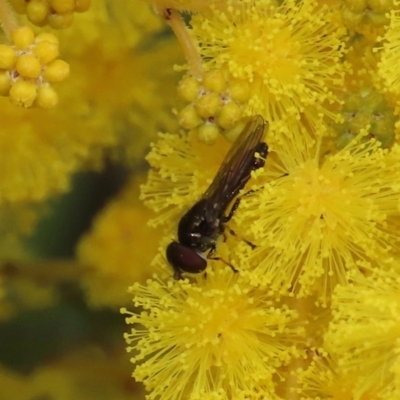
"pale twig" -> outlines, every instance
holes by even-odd
[[[188,30],[184,22],[181,17],[180,13],[176,10],[171,8],[166,8],[158,11],[164,18],[173,31],[178,40],[182,49],[184,55],[189,65],[190,72],[197,78],[202,78],[203,76],[202,60],[200,55],[192,39],[189,34]]]

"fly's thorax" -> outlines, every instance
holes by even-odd
[[[220,219],[216,218],[214,204],[209,200],[205,198],[198,200],[194,205],[181,219],[178,226],[178,239],[181,244],[203,252],[210,248],[215,241],[215,237],[218,236],[219,231]]]

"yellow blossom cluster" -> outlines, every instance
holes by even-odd
[[[15,31],[24,33],[34,42],[25,44],[30,51],[25,68],[30,71],[32,58],[35,66],[43,56],[49,67],[54,62],[53,73],[45,64],[40,73],[56,77],[66,70],[66,64],[57,60],[58,46],[73,71],[68,81],[60,82],[58,90],[59,105],[53,109],[15,107],[7,98],[0,98],[2,113],[2,127],[0,131],[0,170],[0,204],[10,203],[19,205],[22,210],[25,203],[41,202],[55,195],[66,192],[70,187],[70,178],[76,172],[87,169],[99,168],[103,163],[104,152],[113,152],[112,157],[133,165],[142,157],[151,136],[155,136],[158,128],[173,129],[176,124],[168,113],[168,106],[161,92],[172,90],[177,79],[173,79],[172,70],[156,68],[156,60],[162,59],[166,66],[179,59],[176,46],[167,38],[156,46],[153,42],[149,44],[154,52],[150,58],[136,49],[141,47],[146,33],[151,36],[160,30],[161,24],[144,3],[110,3],[102,1],[94,4],[90,11],[79,15],[72,29],[58,33],[59,41],[53,34],[42,32],[34,36],[30,27],[20,27]],[[22,95],[26,95],[26,82],[29,92],[39,79],[30,78],[23,81],[16,70],[14,78],[24,83]],[[14,57],[16,53],[5,43],[1,48]],[[38,103],[40,88],[31,90],[39,94],[33,104]],[[43,94],[53,93],[48,86]],[[1,76],[9,76],[8,71]]]
[[[337,359],[322,349],[313,349],[310,353],[310,361],[307,370],[299,370],[291,372],[297,379],[299,387],[293,392],[301,396],[301,400],[311,400],[327,398],[334,400],[353,400],[354,381],[360,376],[359,371],[352,371],[352,374],[346,373],[343,369],[339,368]],[[360,399],[367,400],[371,400],[375,398],[365,391]]]
[[[148,278],[153,270],[148,265],[159,243],[151,229],[143,230],[151,213],[138,203],[137,189],[113,205],[93,225],[79,247],[77,259],[64,263],[54,259],[42,264],[37,255],[27,251],[27,239],[19,236],[34,233],[40,216],[51,216],[54,199],[70,190],[72,177],[81,171],[98,170],[113,160],[131,166],[140,165],[151,136],[155,136],[158,129],[175,129],[176,123],[170,113],[172,102],[160,94],[173,91],[178,81],[172,70],[173,62],[181,62],[181,56],[171,38],[163,32],[163,26],[146,3],[95,1],[90,10],[77,16],[71,29],[54,33],[16,24],[6,32],[0,48],[10,55],[10,48],[17,57],[29,54],[25,61],[41,60],[41,75],[37,78],[23,78],[23,73],[33,65],[26,61],[22,70],[17,59],[12,74],[6,71],[4,75],[34,83],[43,82],[43,74],[51,72],[51,63],[57,62],[58,52],[67,60],[72,72],[68,80],[60,83],[57,90],[60,104],[52,109],[40,107],[24,108],[10,101],[11,96],[0,98],[2,113],[0,135],[0,250],[0,329],[2,338],[0,348],[0,370],[6,357],[31,361],[40,350],[31,358],[28,350],[44,347],[51,348],[56,340],[62,342],[62,353],[69,353],[65,337],[89,326],[72,322],[65,336],[49,333],[46,339],[31,336],[28,348],[22,347],[18,355],[8,343],[9,338],[4,336],[4,330],[13,330],[13,337],[23,333],[18,330],[26,319],[49,332],[41,316],[42,310],[56,310],[64,300],[62,285],[72,280],[88,293],[85,298],[91,307],[115,308],[127,303],[128,297],[126,290],[129,282]],[[130,368],[124,364],[122,378],[116,378],[116,354],[108,353],[110,369],[96,366],[89,377],[85,367],[78,376],[73,375],[76,365],[83,366],[80,359],[70,363],[72,371],[68,373],[54,365],[29,377],[16,375],[10,368],[1,373],[2,388],[0,397],[27,399],[51,396],[55,399],[66,400],[70,397],[127,399],[143,391],[130,377]],[[74,215],[57,224],[53,237],[80,223],[80,216]],[[15,41],[15,32],[21,32],[33,40]],[[102,389],[96,384],[99,374],[104,376]],[[121,345],[121,334],[112,334]],[[4,350],[5,346],[11,348],[11,356]],[[0,20],[4,16],[0,0]],[[53,244],[46,241],[43,245],[46,249]],[[32,105],[38,105],[39,93]],[[13,241],[18,233],[17,245]],[[60,73],[55,68],[52,75]],[[16,48],[25,44],[24,49]]]
[[[143,282],[151,276],[155,268],[149,265],[158,246],[157,232],[147,226],[147,221],[154,215],[143,204],[138,202],[138,180],[134,179],[127,186],[123,193],[106,208],[94,222],[91,230],[81,240],[78,250],[78,258],[82,265],[87,266],[88,272],[82,277],[81,282],[86,291],[89,305],[97,307],[127,304],[129,296],[125,289],[127,280],[134,282]]]
[[[180,82],[178,86],[178,94],[184,101],[189,102],[178,114],[178,122],[184,128],[189,129],[196,129],[198,138],[205,143],[212,144],[217,140],[220,130],[224,130],[224,135],[229,138],[229,130],[237,125],[242,116],[242,104],[248,101],[250,94],[249,85],[245,80],[235,79],[226,80],[223,73],[219,70],[215,69],[205,73],[201,82],[193,76],[185,76]]]
[[[400,10],[391,10],[390,15],[390,24],[383,37],[380,38],[383,45],[381,58],[378,64],[378,72],[384,83],[387,91],[393,93],[398,96],[400,92],[400,75],[397,66],[399,62],[400,58]]]
[[[128,313],[127,322],[134,325],[138,323],[143,327],[133,328],[126,338],[130,350],[138,352],[131,361],[142,363],[135,369],[134,377],[140,381],[144,381],[146,387],[152,391],[148,398],[224,399],[253,398],[257,395],[267,398],[274,398],[274,385],[272,377],[283,365],[287,365],[293,357],[300,355],[294,343],[299,342],[304,329],[296,323],[298,315],[296,311],[290,309],[285,303],[267,293],[259,293],[237,274],[233,274],[229,267],[209,271],[207,278],[199,277],[192,283],[187,280],[162,282],[159,278],[148,282],[147,286],[136,284],[130,288],[136,307],[143,307],[143,311],[139,314]]]
[[[392,0],[373,1],[363,0],[352,0],[348,1],[344,1],[340,9],[342,18],[345,25],[348,29],[363,32],[367,29],[376,29],[381,27],[388,22],[388,18],[387,13],[391,11],[393,4]]]
[[[25,15],[32,24],[39,26],[49,25],[51,28],[58,29],[63,29],[71,26],[74,20],[74,13],[78,12],[78,13],[87,11],[90,8],[91,0],[11,0],[11,4],[17,13]]]
[[[130,377],[127,368],[127,360],[121,347],[115,348],[111,353],[106,351],[97,345],[86,345],[78,350],[71,350],[58,359],[37,367],[34,371],[23,373],[0,366],[0,379],[2,383],[2,396],[7,399],[30,400],[34,398],[43,398],[50,397],[55,400],[81,399],[88,400],[106,400],[111,397],[116,400],[126,400],[143,397],[142,390],[138,385],[126,383]]]
[[[318,135],[317,127],[323,115],[338,122],[338,115],[332,112],[332,107],[339,104],[345,73],[348,69],[347,63],[340,62],[344,54],[345,46],[343,40],[346,31],[337,21],[334,14],[325,6],[320,6],[314,1],[286,1],[278,6],[273,2],[263,0],[244,2],[227,1],[228,8],[194,15],[191,20],[191,34],[196,40],[206,70],[216,69],[225,71],[228,75],[227,82],[231,79],[245,81],[250,86],[250,95],[242,107],[244,115],[260,114],[271,123],[271,129],[275,132],[274,122],[280,121],[289,135],[294,122],[297,130],[311,129],[312,136]]]
[[[53,34],[45,33],[41,33],[35,36],[31,28],[27,26],[19,27],[12,31],[12,45],[0,44],[0,94],[4,96],[9,96],[11,101],[16,104],[26,108],[36,105],[42,108],[50,108],[55,106],[58,102],[58,96],[51,84],[65,80],[69,74],[69,64],[62,60],[57,59],[59,52],[57,39]]]
[[[143,398],[142,382],[149,400],[398,400],[400,396],[399,324],[400,244],[400,110],[399,1],[383,0],[51,0],[0,0],[0,22],[4,35],[0,49],[0,99],[2,112],[0,134],[0,397],[71,399],[114,399]],[[39,217],[35,206],[70,190],[72,174],[105,168],[126,186],[104,206],[77,240],[75,259],[37,261],[14,232],[31,232]],[[129,328],[124,335],[133,368],[121,353],[123,322],[115,310],[119,306]],[[64,215],[56,230],[66,231],[80,223],[80,212],[69,218]],[[30,343],[12,347],[5,342],[29,333]],[[24,376],[7,367],[7,356],[15,362],[21,370],[28,371]],[[17,252],[20,261],[6,263]],[[72,191],[82,209],[81,195]],[[59,88],[56,95],[51,85],[57,82]],[[96,339],[96,348],[85,344]]]
[[[400,250],[400,241],[397,234],[398,222],[400,215],[398,200],[400,196],[400,146],[394,145],[390,152],[383,150],[374,138],[362,143],[365,133],[355,138],[348,146],[335,154],[323,158],[319,145],[314,155],[298,160],[290,149],[277,150],[281,155],[281,162],[288,175],[267,183],[267,174],[259,177],[263,190],[256,186],[254,195],[243,198],[241,211],[236,217],[238,223],[245,227],[242,233],[259,246],[254,250],[240,249],[246,253],[247,273],[253,282],[282,290],[287,290],[300,296],[308,295],[317,290],[323,305],[328,302],[333,288],[338,284],[346,284],[350,278],[345,272],[350,271],[352,276],[373,268],[376,263],[382,268],[392,264],[394,255]],[[376,175],[376,169],[380,171],[380,175]]]
[[[133,377],[145,384],[149,399],[274,399],[394,400],[399,398],[397,344],[399,328],[396,302],[400,257],[400,156],[397,78],[397,10],[391,10],[389,2],[347,1],[343,2],[304,1],[227,0],[224,6],[212,1],[209,8],[186,7],[192,14],[180,27],[173,11],[159,12],[178,36],[189,65],[178,87],[178,95],[186,104],[177,114],[180,125],[190,132],[162,133],[146,157],[151,167],[145,184],[141,187],[141,200],[157,214],[148,224],[165,233],[152,264],[159,272],[145,283],[135,283],[130,288],[134,308],[122,310],[131,329],[125,336],[135,366]],[[243,117],[258,115],[266,121],[264,138],[269,147],[262,169],[255,153],[254,169],[237,199],[232,199],[230,181],[243,172],[245,158],[257,148],[246,149],[232,161],[229,142],[244,125]],[[189,268],[195,253],[202,253],[207,265],[205,273],[193,274],[182,271],[183,279],[175,281],[165,251],[170,242],[180,240],[186,233],[189,240],[180,243],[176,255]],[[215,202],[198,210],[190,221],[187,212],[200,198]],[[154,1],[157,7],[185,8],[178,2]],[[238,112],[230,113],[226,125],[222,113],[227,104],[234,104]],[[204,253],[196,245],[200,239],[210,244]],[[237,98],[229,92],[236,85],[242,96]],[[226,176],[218,175],[222,164]],[[217,186],[221,197],[214,195]]]
[[[337,124],[334,128],[334,133],[336,136],[335,143],[337,148],[341,149],[347,145],[359,135],[360,130],[367,129],[367,134],[361,139],[364,141],[374,138],[380,142],[383,148],[387,148],[394,144],[396,132],[396,118],[394,110],[388,103],[384,95],[374,88],[366,86],[352,92],[344,98],[344,103],[341,112],[343,119],[343,123]]]
[[[366,278],[356,279],[354,283],[346,287],[338,287],[333,296],[333,318],[325,337],[325,347],[337,358],[338,370],[349,376],[353,376],[353,391],[355,399],[362,399],[367,394],[373,393],[373,398],[393,400],[398,399],[400,395],[399,355],[400,313],[399,291],[400,275],[398,269],[384,273],[379,271]]]

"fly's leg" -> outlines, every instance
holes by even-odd
[[[185,278],[182,276],[182,272],[180,270],[176,269],[174,269],[173,279],[174,278],[176,280],[182,280]]]
[[[227,216],[223,216],[222,221],[223,224],[225,224],[231,220],[229,219],[231,219],[238,208],[243,197],[248,196],[256,192],[258,190],[249,190],[236,199],[230,210],[228,215]],[[263,187],[259,188],[262,189]]]
[[[216,251],[216,246],[214,243],[207,255],[207,259],[222,261],[225,264],[231,268],[234,273],[238,273],[238,270],[231,264],[221,257],[217,256],[214,256],[214,255]]]
[[[224,225],[225,224],[230,221],[230,220],[233,216],[240,204],[241,198],[242,197],[240,197],[236,199],[227,216],[223,216],[221,221]]]
[[[249,195],[255,192],[254,190],[250,190],[241,196],[237,198],[232,206],[228,215],[223,217],[222,220],[222,224],[226,224],[233,216],[240,204],[241,199],[244,195],[245,196]],[[243,238],[240,239],[242,240],[253,249],[255,249],[257,245],[255,245],[249,241]],[[234,236],[238,236],[234,230],[228,227],[226,227],[231,235]],[[225,239],[225,234],[224,237]]]
[[[259,187],[261,188],[256,189],[252,189],[244,193],[237,198],[230,211],[228,215],[229,216],[223,217],[227,220],[223,222],[225,222],[229,221],[232,217],[234,213],[240,204],[241,198],[246,197],[255,193],[258,191],[263,189],[265,187],[263,186]],[[278,180],[289,175],[287,172],[279,177],[273,180],[274,181]]]
[[[243,197],[248,196],[257,192],[258,191],[263,189],[264,187],[265,186],[261,186],[260,188],[253,190],[255,189],[252,189],[248,191],[241,195],[239,199]],[[278,180],[289,175],[287,172],[279,177],[272,180],[271,182]]]
[[[240,239],[244,241],[246,244],[250,246],[253,251],[257,246],[251,242],[241,237]],[[234,230],[228,227],[227,228],[227,229],[232,236],[234,236],[238,237],[238,236]]]
[[[221,219],[222,224],[225,224],[230,221],[234,214],[238,208],[243,197],[251,195],[258,191],[258,190],[263,189],[262,185],[259,189],[255,190],[252,189],[246,192],[236,199],[230,210],[228,215],[222,217],[222,221]],[[257,246],[243,238],[241,239],[253,249]],[[236,236],[237,236],[235,232],[230,228],[229,227],[227,228],[231,235]],[[275,180],[280,179],[288,175],[288,173],[287,173],[283,175],[275,179]],[[225,240],[225,235],[224,238]]]
[[[238,273],[239,272],[234,266],[224,259],[221,257],[217,256],[215,257],[206,257],[209,259],[213,260],[222,261],[225,265],[229,266],[234,273]]]

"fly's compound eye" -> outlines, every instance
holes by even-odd
[[[173,267],[175,271],[175,277],[179,278],[181,272],[196,273],[202,272],[206,269],[207,265],[207,261],[202,255],[191,249],[177,242],[173,242],[168,245],[166,252],[166,256],[168,261]]]

